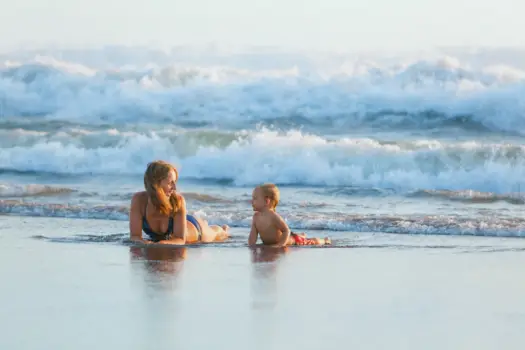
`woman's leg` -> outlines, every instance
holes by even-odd
[[[229,226],[225,225],[220,226],[216,225],[209,225],[207,221],[197,218],[202,230],[202,234],[201,241],[209,243],[210,242],[218,242],[223,241],[229,238],[229,232],[228,234]]]
[[[218,242],[223,241],[229,238],[229,232],[228,234],[229,227],[228,225],[224,225],[220,226],[216,225],[209,225],[207,228],[215,234],[215,237],[213,241],[217,241]],[[209,235],[212,237],[213,233]]]

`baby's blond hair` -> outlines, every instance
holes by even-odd
[[[270,208],[274,210],[277,206],[280,200],[280,192],[278,188],[275,184],[271,183],[267,183],[259,186],[257,187],[261,189],[261,190],[264,196],[270,200]]]

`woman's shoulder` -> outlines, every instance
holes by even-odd
[[[186,201],[183,195],[179,193],[176,194],[178,200],[180,204],[180,207],[181,211],[185,213],[186,211]]]
[[[143,202],[147,201],[147,192],[145,191],[141,191],[133,194],[132,199],[131,198],[132,206],[135,202],[137,204],[145,203]]]

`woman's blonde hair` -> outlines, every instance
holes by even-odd
[[[160,182],[168,177],[170,171],[174,171],[178,181],[178,170],[171,164],[161,160],[150,162],[148,165],[144,175],[144,183],[145,189],[154,207],[165,215],[174,216],[181,208],[182,204],[175,192],[174,191],[169,198],[160,187]]]
[[[278,188],[275,184],[270,183],[266,183],[259,186],[258,186],[261,190],[264,196],[270,200],[270,208],[274,210],[277,206],[280,200],[280,192]]]

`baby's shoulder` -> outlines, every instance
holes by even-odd
[[[280,215],[272,211],[269,211],[265,212],[255,212],[253,216],[253,220],[255,221],[262,222],[274,222],[280,218]]]
[[[281,215],[278,213],[274,211],[270,211],[269,214],[270,214],[272,219],[278,219],[276,220],[282,219]]]
[[[264,215],[260,212],[254,212],[253,216],[252,217],[253,221],[255,221],[260,220],[263,216]]]

